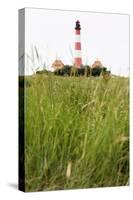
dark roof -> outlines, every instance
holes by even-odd
[[[76,22],[75,30],[80,30],[81,29],[80,22],[78,19]]]

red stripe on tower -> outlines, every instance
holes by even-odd
[[[75,52],[74,65],[76,68],[80,68],[82,64],[81,49],[81,45],[80,30],[81,30],[80,23],[79,21],[76,21],[75,34]]]

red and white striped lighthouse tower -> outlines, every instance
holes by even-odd
[[[80,34],[81,26],[80,28],[80,23],[77,19],[75,29],[75,52],[74,65],[76,68],[80,68],[82,64],[81,48],[81,41]]]

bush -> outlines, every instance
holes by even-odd
[[[94,68],[92,68],[91,71],[91,75],[94,76],[100,76],[101,72],[102,72],[102,68],[98,67]]]
[[[101,68],[101,67],[92,68],[88,65],[82,66],[82,68],[74,68],[73,66],[65,65],[63,69],[57,69],[54,73],[55,75],[66,76],[66,75],[69,76],[78,76],[76,77],[83,76],[87,76],[85,77],[92,76],[101,76],[99,75],[103,72],[106,72],[107,70],[107,68],[105,67]]]

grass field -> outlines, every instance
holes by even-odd
[[[26,191],[54,190],[61,189],[67,189],[96,187],[117,186],[125,185],[128,183],[129,175],[129,82],[128,78],[116,77],[109,80],[103,80],[102,78],[68,77],[61,77],[50,75],[43,75],[36,75],[27,78],[27,79],[31,86],[25,88],[25,171]]]

